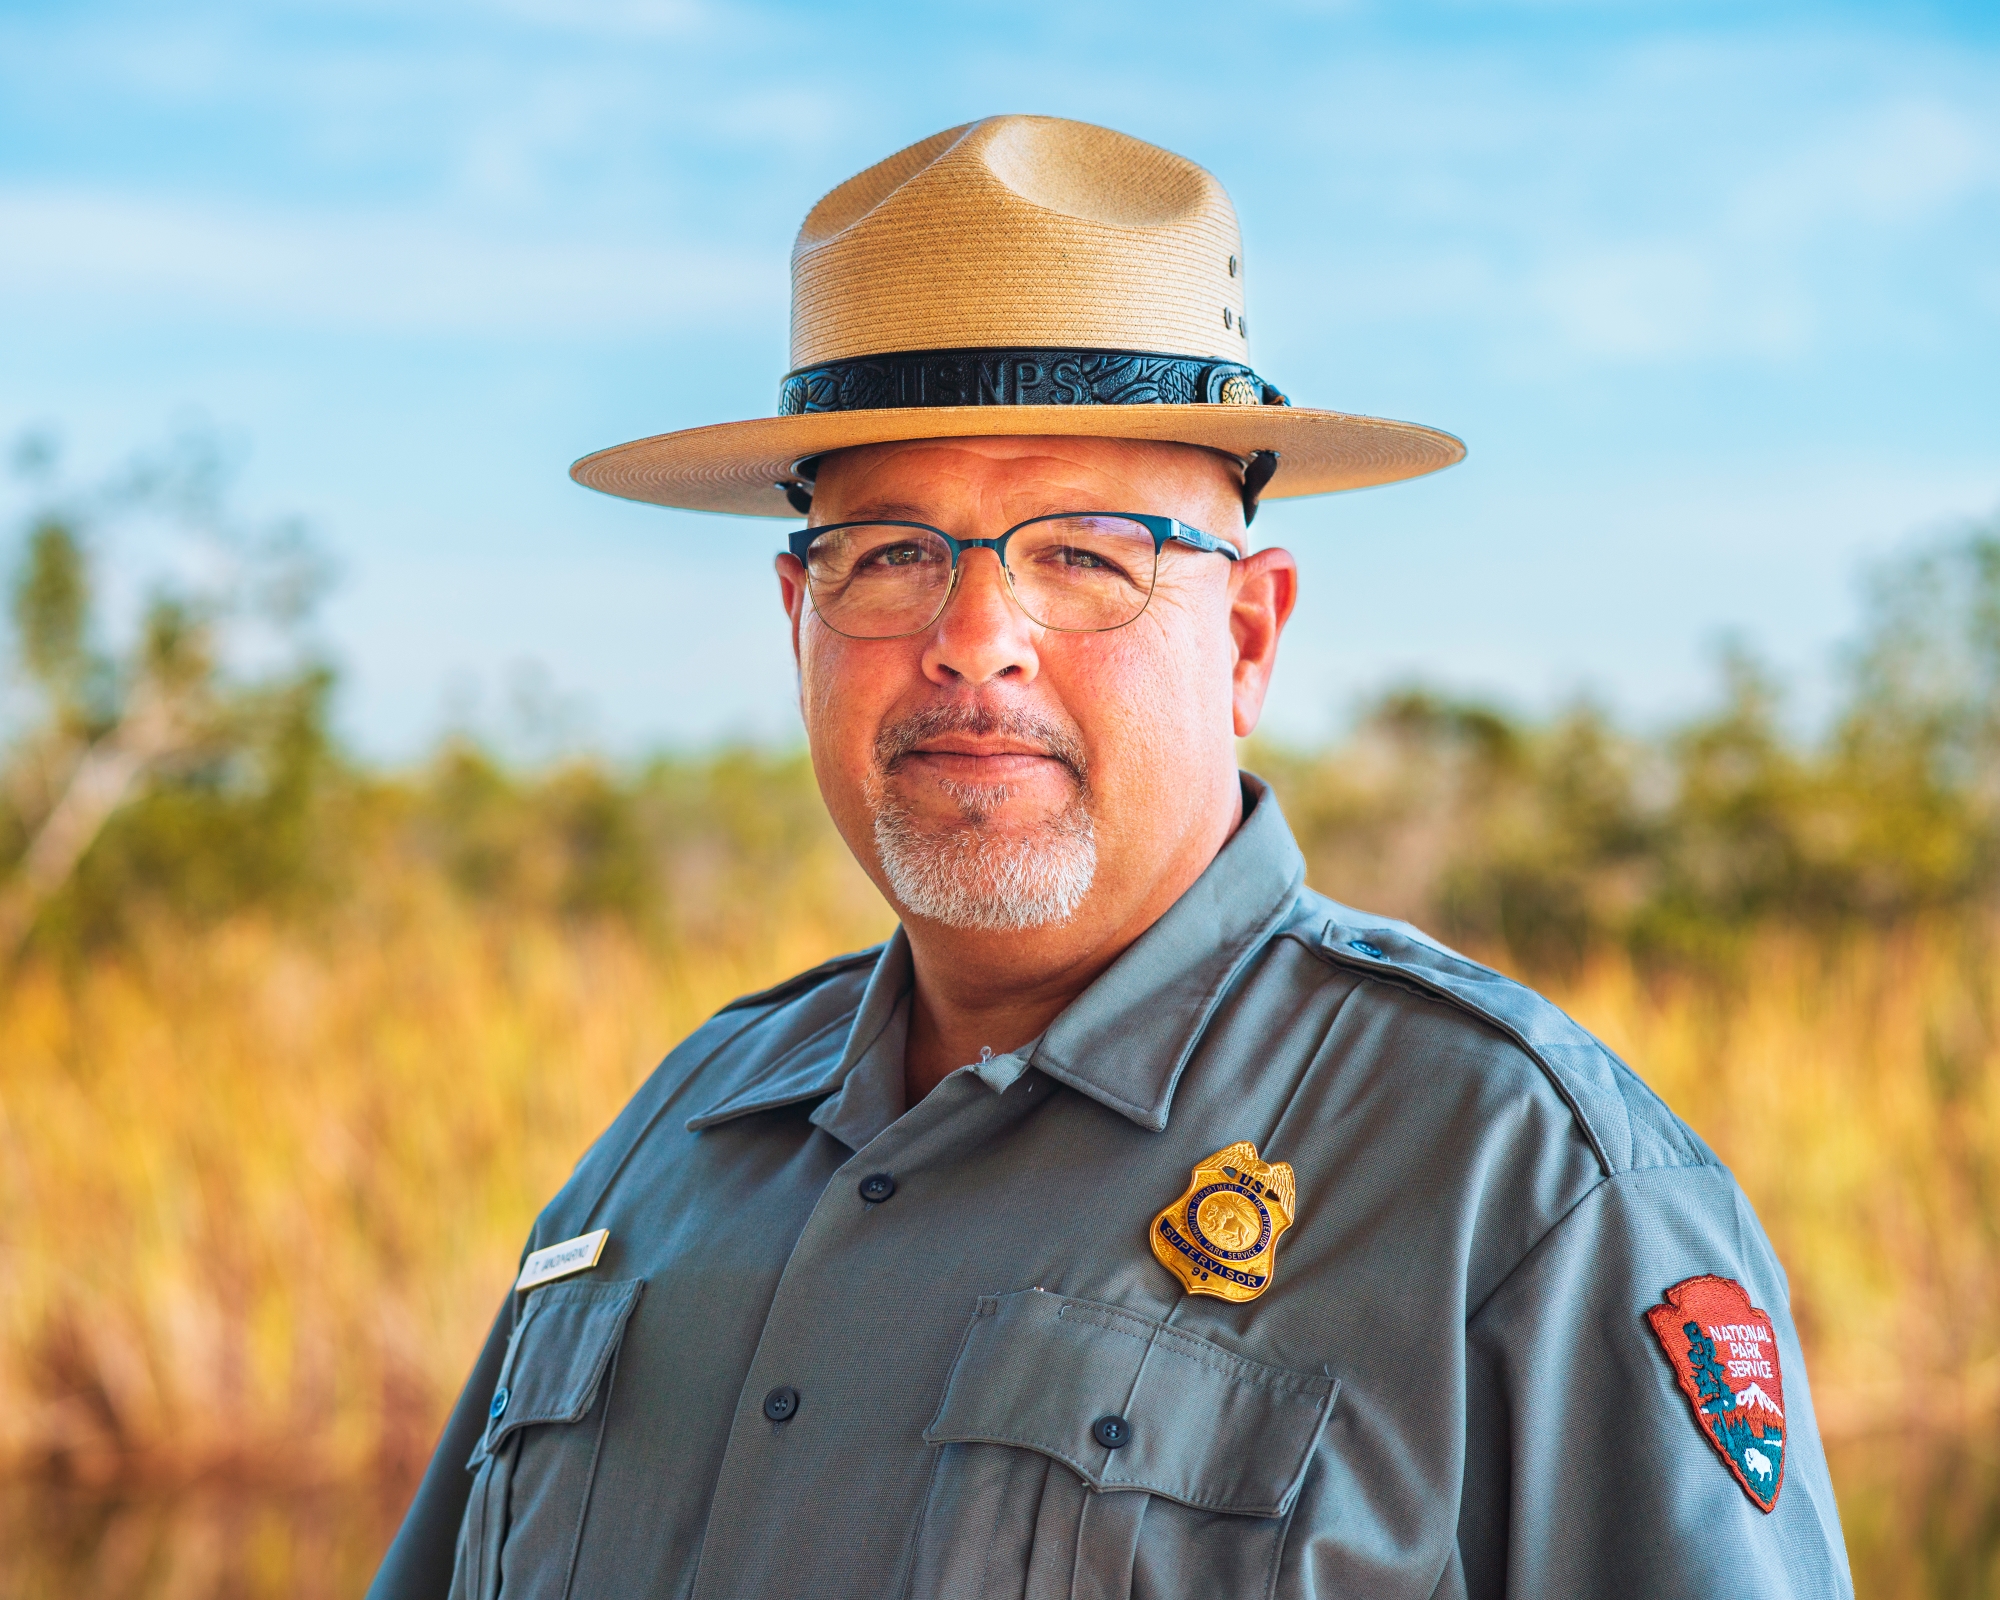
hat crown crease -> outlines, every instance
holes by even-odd
[[[1094,224],[1139,229],[1153,229],[1197,223],[1205,203],[1229,207],[1218,183],[1199,166],[1185,158],[1102,128],[1041,118],[997,118],[985,138],[967,142],[983,158],[987,170],[1017,197],[1048,211]]]
[[[841,236],[883,205],[907,183],[934,165],[951,146],[979,125],[970,122],[926,138],[877,163],[832,189],[816,203],[801,225],[793,250],[793,260]]]
[[[793,367],[917,350],[1035,346],[1138,351],[1247,363],[1240,236],[1233,208],[1219,182],[1194,162],[1115,131],[1055,118],[1004,115],[936,135],[867,170],[821,200],[802,227],[793,253]]]

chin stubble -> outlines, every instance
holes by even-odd
[[[882,731],[868,794],[879,860],[895,896],[912,914],[955,928],[984,931],[1020,931],[1059,924],[1073,916],[1094,881],[1097,859],[1094,830],[1087,806],[1086,769],[1080,747],[1064,728],[1024,713],[959,706],[931,707]],[[1064,766],[1072,777],[1071,793],[1062,808],[1023,832],[1001,831],[992,821],[993,811],[1012,796],[1008,787],[973,787],[947,782],[940,786],[958,806],[958,817],[942,822],[922,822],[888,792],[887,781],[916,747],[940,735],[959,732],[1015,738],[1041,749]]]

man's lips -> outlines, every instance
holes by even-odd
[[[1052,780],[1071,781],[1068,766],[1048,751],[1015,742],[990,743],[948,737],[931,740],[908,753],[895,767],[928,787],[933,782],[958,790],[979,789],[1043,792]]]
[[[982,740],[975,737],[944,736],[927,741],[909,752],[913,757],[958,757],[974,759],[998,759],[1017,758],[1041,760],[1057,759],[1045,748],[1015,741],[999,740]]]
[[[1068,771],[1057,759],[1045,752],[1020,750],[963,750],[927,747],[910,752],[898,765],[906,770],[911,767],[925,768],[958,781],[1007,782],[1055,769]]]

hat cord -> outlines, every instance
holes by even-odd
[[[1259,497],[1275,473],[1279,464],[1280,452],[1269,450],[1259,450],[1252,453],[1244,467],[1242,491],[1242,502],[1246,529],[1254,521],[1259,505]]]

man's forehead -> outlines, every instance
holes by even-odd
[[[1155,500],[1183,503],[1191,496],[1231,504],[1237,493],[1242,465],[1232,456],[1200,447],[1150,441],[1056,437],[977,437],[872,445],[829,454],[818,463],[814,510],[815,521],[846,520],[858,515],[920,521],[972,498],[1032,514],[1052,509],[1176,510]],[[1052,496],[1065,501],[1060,507],[1044,503]],[[1233,526],[1212,530],[1235,537]]]
[[[1083,436],[994,434],[876,443],[839,450],[820,459],[819,476],[823,482],[830,465],[848,473],[874,473],[909,469],[935,471],[953,462],[964,468],[977,461],[1001,469],[1058,473],[1114,473],[1122,475],[1226,468],[1240,474],[1242,464],[1236,458],[1207,447],[1157,440]]]

